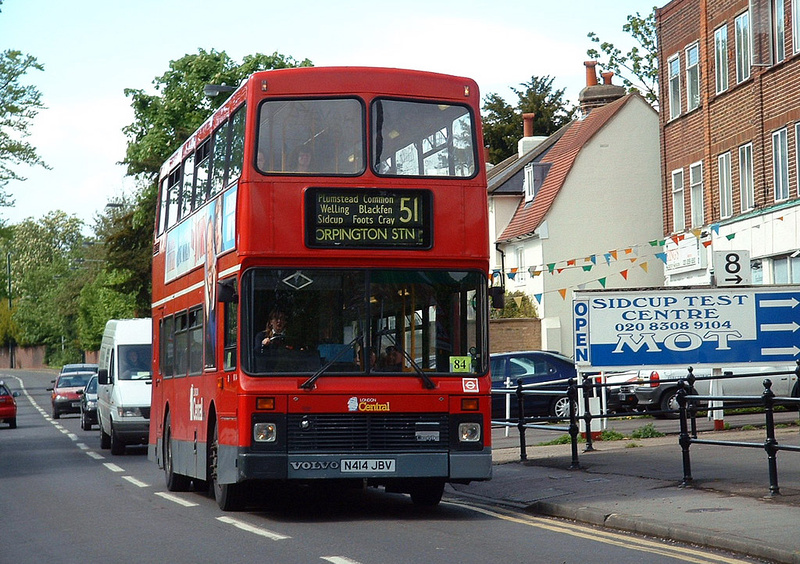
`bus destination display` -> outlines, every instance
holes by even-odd
[[[306,242],[309,247],[388,248],[429,249],[432,243],[431,196],[430,191],[418,190],[380,190],[372,189],[342,190],[319,188],[311,188],[306,193],[305,201],[306,219]]]

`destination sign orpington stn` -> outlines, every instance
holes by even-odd
[[[800,357],[800,286],[760,286],[745,288],[703,288],[632,291],[628,290],[575,291],[573,302],[574,359],[579,366],[607,367],[724,365],[750,363],[765,365],[792,362]]]

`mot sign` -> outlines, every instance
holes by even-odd
[[[573,303],[574,357],[578,365],[598,367],[630,367],[654,365],[696,366],[702,364],[720,365],[750,363],[765,365],[796,361],[800,356],[800,286],[761,286],[757,288],[719,288],[665,289],[640,291],[575,291]]]

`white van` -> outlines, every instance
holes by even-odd
[[[97,413],[101,436],[101,449],[111,449],[112,455],[123,454],[127,444],[148,444],[152,381],[152,322],[150,318],[137,319],[111,320],[107,322],[102,340],[99,357]]]

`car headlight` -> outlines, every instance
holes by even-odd
[[[274,423],[264,422],[254,423],[253,430],[254,442],[265,443],[275,442],[277,439],[277,425]]]
[[[96,404],[98,403],[94,400],[89,400],[91,401],[87,401],[86,405],[87,409],[96,409]]]
[[[479,442],[481,439],[481,424],[477,422],[466,422],[464,423],[460,423],[458,427],[458,438],[460,442]]]
[[[143,417],[140,408],[136,407],[118,407],[117,409],[119,417]]]

